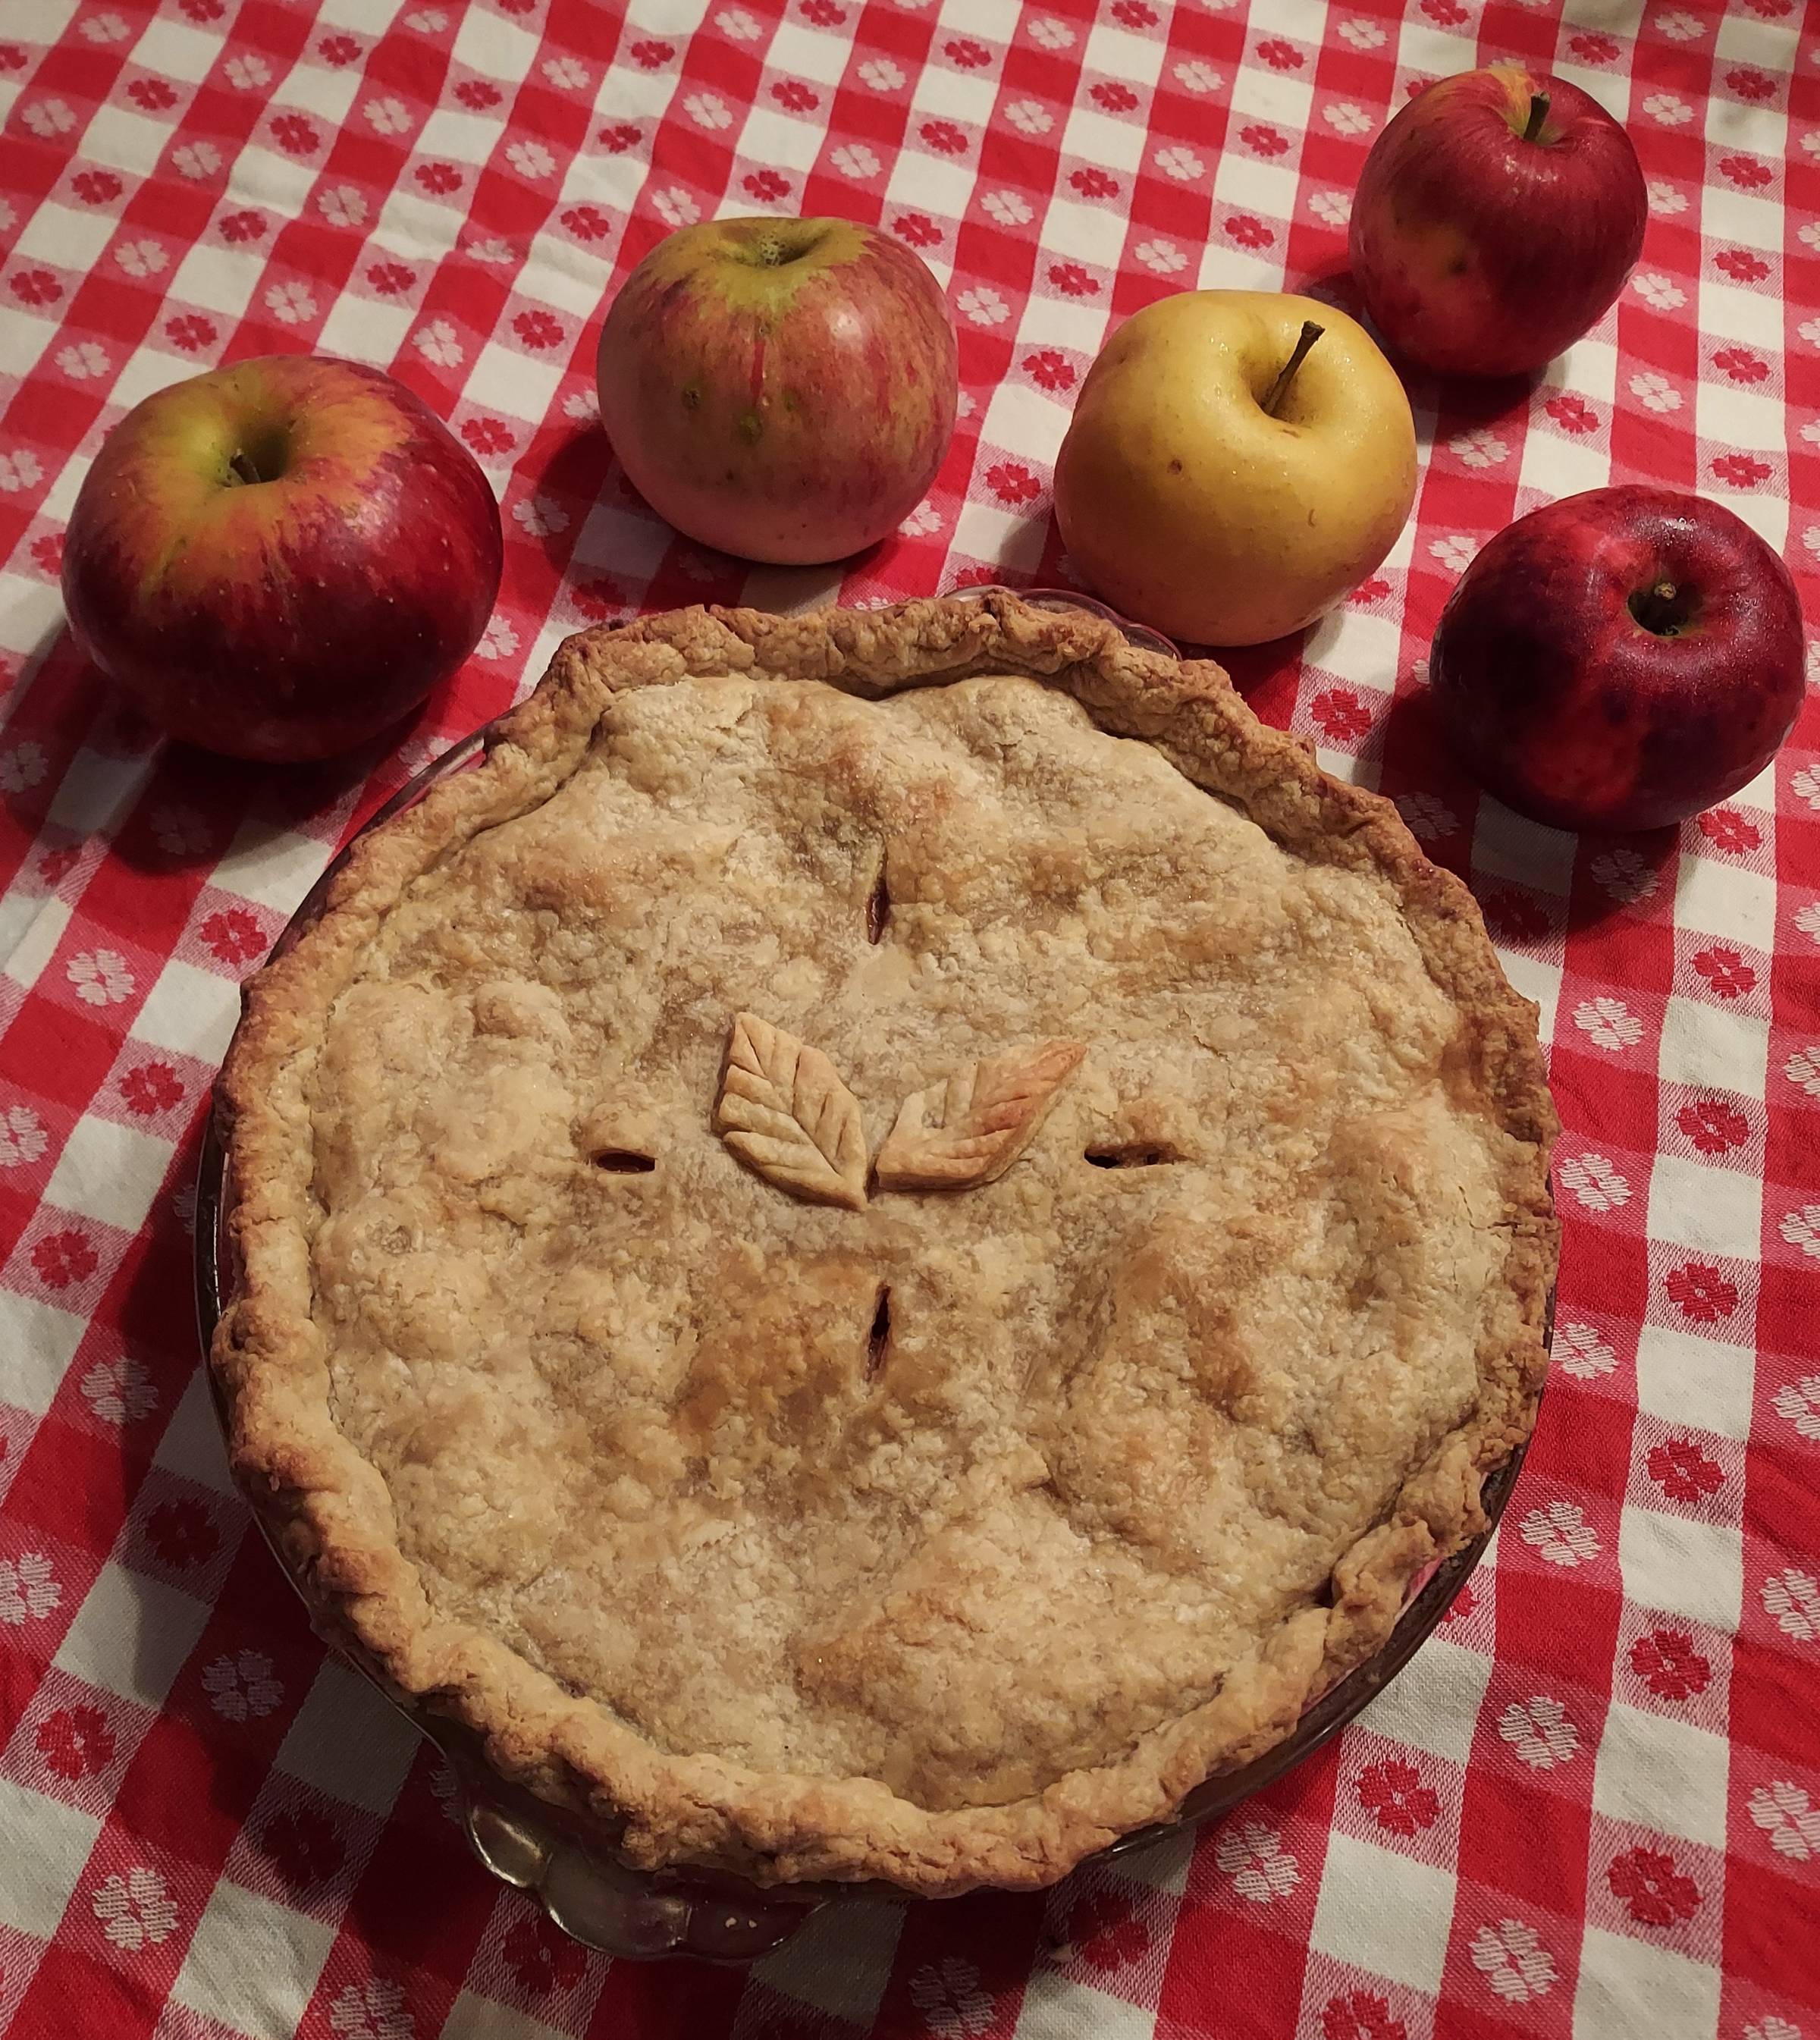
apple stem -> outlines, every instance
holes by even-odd
[[[1323,327],[1312,321],[1304,321],[1293,352],[1277,376],[1262,406],[1266,413],[1274,417],[1278,406],[1299,367],[1312,348],[1325,331]]]
[[[227,464],[231,480],[242,484],[257,484],[263,479],[251,459],[242,451],[238,450],[230,456]]]
[[[1521,137],[1526,143],[1537,140],[1550,108],[1550,98],[1548,93],[1538,92],[1532,95],[1527,122]]]

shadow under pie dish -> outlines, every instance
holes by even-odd
[[[1545,1173],[1553,1126],[1531,1007],[1508,988],[1464,887],[1426,862],[1388,802],[1321,775],[1301,743],[1256,721],[1217,667],[1133,648],[1112,623],[995,596],[792,618],[695,609],[569,639],[535,695],[497,727],[484,762],[360,840],[310,927],[253,982],[219,1088],[234,1281],[212,1349],[238,1474],[327,1631],[399,1697],[474,1736],[489,1764],[638,1871],[727,1874],[757,1886],[875,1880],[921,1896],[1049,1882],[1287,1737],[1311,1702],[1385,1644],[1412,1583],[1484,1529],[1482,1493],[1533,1427],[1556,1239]]]

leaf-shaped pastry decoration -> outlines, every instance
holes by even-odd
[[[827,1056],[792,1034],[748,1012],[735,1016],[728,1060],[715,1113],[715,1124],[729,1149],[769,1182],[801,1198],[859,1209],[866,1205],[865,1138],[858,1103]]]
[[[1053,1103],[1059,1087],[1082,1059],[1086,1048],[1078,1041],[1054,1039],[1033,1044],[970,1065],[942,1083],[906,1098],[876,1160],[878,1186],[889,1189],[957,1189],[987,1184],[999,1177],[1027,1147]]]

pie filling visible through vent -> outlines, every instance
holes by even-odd
[[[1413,1576],[1482,1527],[1479,1485],[1532,1426],[1555,1238],[1545,1180],[1551,1115],[1531,1008],[1506,986],[1464,889],[1427,863],[1386,802],[1324,778],[1298,743],[1256,722],[1217,668],[1133,650],[1110,625],[996,599],[793,619],[695,611],[571,639],[486,759],[362,842],[318,923],[257,980],[223,1079],[242,1285],[215,1342],[239,1473],[336,1634],[394,1688],[478,1728],[501,1772],[587,1816],[626,1861],[783,1878],[884,1876],[918,1892],[1043,1882],[1286,1733],[1306,1701],[1384,1641]]]

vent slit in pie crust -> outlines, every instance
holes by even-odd
[[[1307,1703],[1386,1640],[1411,1581],[1483,1527],[1480,1486],[1532,1429],[1556,1243],[1546,1172],[1553,1126],[1532,1007],[1507,986],[1466,889],[1426,860],[1387,801],[1325,778],[1300,743],[1255,721],[1217,666],[1139,652],[1100,620],[995,597],[794,618],[696,609],[572,638],[474,770],[361,840],[314,926],[256,980],[221,1083],[239,1285],[215,1343],[238,1471],[327,1627],[396,1693],[477,1730],[497,1769],[571,1812],[634,1866],[732,1871],[761,1881],[883,1878],[919,1893],[1045,1883],[1285,1735]]]

